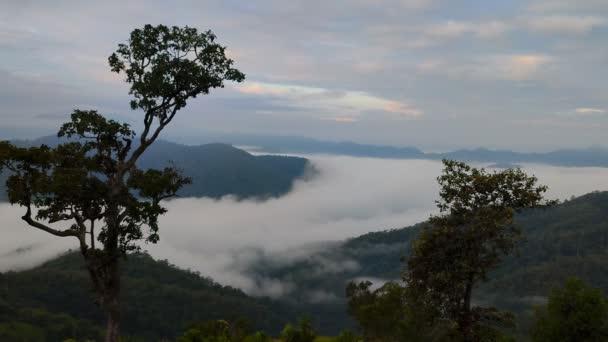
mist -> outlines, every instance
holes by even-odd
[[[168,213],[160,219],[160,241],[157,245],[143,244],[142,248],[158,259],[166,259],[180,267],[198,271],[222,284],[240,288],[249,294],[279,297],[291,291],[295,285],[273,279],[254,278],[246,271],[249,266],[262,259],[285,265],[308,257],[334,243],[369,232],[404,227],[427,219],[435,210],[438,188],[435,180],[442,170],[441,162],[424,160],[400,160],[314,155],[308,157],[320,173],[311,180],[296,182],[292,191],[283,197],[266,201],[249,200],[239,201],[228,196],[220,200],[186,198],[173,200],[167,203]],[[24,209],[3,204],[0,207],[0,223],[3,237],[0,241],[0,271],[23,269],[40,263],[70,248],[77,248],[76,238],[58,238],[29,227],[20,220]],[[540,183],[550,186],[547,199],[564,199],[597,190],[608,190],[608,168],[568,168],[538,165],[522,165],[525,171],[538,177]],[[347,260],[336,262],[327,260],[321,272],[335,272],[345,269],[354,270],[359,266]],[[318,300],[324,299],[320,292]]]

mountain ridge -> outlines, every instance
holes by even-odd
[[[268,156],[256,156],[228,144],[218,143],[191,146],[160,140],[155,142],[141,158],[137,165],[143,169],[154,168],[162,168],[173,164],[183,171],[184,175],[192,178],[192,183],[185,186],[177,193],[180,197],[207,197],[215,199],[230,195],[238,199],[255,198],[264,199],[283,196],[289,192],[296,180],[303,179],[315,172],[311,164],[306,158],[274,155]],[[20,140],[14,141],[15,145],[23,147],[44,145],[55,146],[62,141],[58,137],[48,136],[33,140]],[[0,173],[0,200],[7,200],[4,185],[7,177],[7,173]]]

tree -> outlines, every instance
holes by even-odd
[[[232,67],[233,61],[225,56],[225,48],[215,42],[216,36],[210,31],[199,33],[195,28],[146,25],[143,29],[135,29],[126,44],[119,44],[118,49],[108,59],[112,71],[126,76],[132,98],[131,109],[143,111],[143,128],[138,137],[133,129],[127,124],[108,119],[95,111],[74,110],[71,120],[60,128],[58,135],[66,141],[54,148],[46,146],[19,148],[6,141],[0,143],[0,171],[8,170],[10,174],[7,183],[9,202],[26,208],[22,219],[30,226],[55,236],[76,238],[92,283],[97,303],[103,308],[107,317],[106,341],[117,341],[119,337],[120,309],[120,283],[119,260],[131,251],[137,250],[139,241],[154,243],[159,239],[158,217],[167,211],[160,202],[175,195],[177,190],[189,181],[174,166],[160,170],[140,170],[136,163],[188,101],[215,88],[224,87],[224,81],[244,81],[244,74]]]
[[[313,342],[317,336],[317,335],[312,326],[310,319],[301,319],[295,327],[291,324],[287,324],[284,328],[281,333],[281,339],[285,342]]]
[[[333,342],[362,342],[363,340],[350,330],[342,330],[339,335],[333,339]]]
[[[393,282],[389,282],[375,290],[371,290],[372,283],[368,281],[358,283],[350,282],[346,289],[346,296],[348,300],[348,312],[357,322],[361,330],[366,341],[399,341],[404,336],[404,332],[407,328],[407,324],[406,320],[408,316],[404,293],[404,288],[398,284]]]
[[[447,341],[450,326],[438,324],[431,326],[425,324],[428,318],[423,308],[416,306],[414,302],[410,302],[408,298],[408,288],[395,282],[388,282],[373,291],[371,282],[367,281],[359,283],[349,282],[346,291],[346,295],[348,302],[348,312],[357,322],[365,341],[391,342],[408,341]]]
[[[532,331],[532,339],[539,342],[550,341],[569,342],[582,341],[591,342],[608,340],[608,305],[600,290],[592,287],[577,278],[569,278],[563,288],[554,289],[549,297],[548,302],[545,306],[538,307],[535,312],[535,321]]]
[[[474,287],[481,281],[487,280],[488,272],[496,268],[506,256],[512,254],[521,237],[521,232],[514,222],[514,213],[523,209],[552,204],[542,198],[548,187],[538,185],[535,176],[529,176],[519,169],[487,172],[483,169],[473,168],[461,162],[444,160],[444,171],[438,179],[440,187],[440,199],[437,203],[440,214],[431,218],[419,237],[413,244],[410,256],[403,277],[408,289],[408,301],[425,312],[431,318],[431,324],[440,321],[450,321],[456,323],[458,338],[467,341],[477,341],[490,333],[489,326],[509,322],[512,317],[493,308],[472,307],[472,294]]]

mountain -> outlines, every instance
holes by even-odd
[[[326,154],[344,155],[360,157],[411,159],[429,159],[433,160],[452,159],[468,162],[488,162],[498,164],[536,163],[559,166],[578,167],[608,167],[608,148],[597,147],[584,149],[560,149],[552,152],[538,153],[517,152],[506,150],[494,150],[482,148],[472,149],[463,149],[441,153],[424,152],[414,147],[400,147],[364,144],[349,142],[322,141],[309,138],[288,136],[266,136],[243,134],[209,134],[188,140],[202,142],[219,141],[239,145],[249,146],[259,152],[272,153],[315,154],[315,153]]]
[[[536,163],[559,166],[576,167],[608,167],[608,149],[604,149],[595,147],[597,148],[579,149],[566,149],[543,153],[525,153],[502,150],[491,150],[482,148],[469,150],[458,150],[453,152],[441,153],[431,153],[425,154],[432,159],[451,159],[463,161],[490,162],[500,164]]]
[[[222,196],[231,195],[240,199],[253,197],[258,198],[279,197],[289,192],[295,180],[305,177],[312,168],[308,160],[304,158],[272,155],[262,156],[256,156],[230,145],[217,143],[194,146],[183,145],[160,140],[156,142],[150,148],[141,158],[139,166],[143,168],[160,168],[173,164],[183,170],[184,175],[192,178],[192,184],[186,186],[179,192],[180,196],[222,198]],[[42,144],[53,146],[60,141],[55,137],[45,137],[36,140],[28,141],[14,141],[17,146],[36,146]],[[4,186],[7,174],[0,174],[0,184]],[[6,200],[6,192],[2,190],[0,194],[0,200]]]
[[[179,196],[219,198],[226,195],[231,195],[241,198],[259,197],[261,198],[282,196],[290,191],[294,181],[305,176],[306,171],[310,169],[309,161],[305,158],[271,155],[255,156],[245,151],[226,144],[215,143],[196,146],[182,145],[165,141],[157,141],[142,158],[139,166],[143,168],[161,168],[172,163],[183,170],[184,175],[192,178],[192,184],[186,186],[180,191]]]
[[[220,285],[196,273],[180,269],[165,260],[157,261],[145,254],[135,254],[129,256],[122,265],[123,278],[123,333],[141,338],[146,341],[158,340],[163,337],[173,338],[183,331],[188,322],[221,319],[232,321],[247,319],[253,327],[277,334],[284,324],[295,319],[296,315],[290,306],[263,298],[251,298],[238,289]],[[58,340],[69,337],[93,338],[98,339],[104,320],[98,307],[94,304],[89,290],[90,286],[81,256],[72,251],[31,270],[0,274],[0,339],[2,335],[2,321],[17,326],[27,324],[45,328],[40,332],[52,336],[58,336]]]
[[[125,332],[148,340],[160,337],[175,337],[189,321],[215,319],[235,320],[242,317],[250,320],[255,328],[276,334],[283,324],[308,314],[322,334],[334,334],[343,329],[355,326],[346,311],[344,288],[349,281],[368,279],[379,285],[390,280],[399,281],[403,265],[400,258],[408,255],[410,246],[426,222],[405,228],[370,233],[338,243],[329,243],[318,246],[319,251],[290,263],[269,259],[260,261],[249,268],[250,275],[292,284],[294,290],[279,300],[250,297],[237,289],[220,285],[196,273],[178,269],[167,261],[156,261],[146,254],[131,255],[124,264],[124,320]],[[533,305],[543,302],[551,289],[562,285],[567,277],[577,276],[608,293],[608,192],[593,192],[549,208],[528,210],[517,215],[516,219],[522,228],[526,239],[521,245],[518,255],[509,257],[474,293],[474,302],[494,306],[517,313],[520,331],[525,332],[531,319]],[[10,317],[16,330],[20,324],[32,324],[39,327],[50,326],[43,333],[49,334],[52,326],[56,334],[72,330],[80,336],[97,333],[103,318],[91,300],[81,259],[76,253],[69,253],[31,270],[0,274],[0,317]],[[0,322],[0,339],[3,327]]]
[[[520,329],[525,329],[530,321],[531,310],[534,304],[542,303],[552,288],[561,286],[568,277],[577,276],[608,293],[608,192],[595,192],[570,200],[549,208],[531,210],[518,214],[516,219],[523,230],[526,241],[522,243],[517,256],[508,257],[500,268],[490,275],[490,281],[481,285],[475,293],[475,302],[493,305],[514,312],[520,317]],[[337,244],[325,246],[324,250],[286,266],[278,266],[270,260],[250,269],[251,274],[297,285],[285,300],[311,312],[323,331],[334,333],[341,328],[352,324],[346,312],[344,288],[349,281],[367,279],[378,285],[390,280],[399,281],[403,266],[401,259],[408,256],[410,245],[417,236],[425,223],[421,223],[410,227],[371,233]],[[324,293],[324,301],[311,300],[310,293]]]

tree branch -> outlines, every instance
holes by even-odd
[[[71,229],[65,230],[63,231],[54,229],[47,226],[32,219],[31,214],[31,207],[28,205],[26,215],[22,216],[22,220],[23,220],[31,226],[56,236],[62,237],[73,236],[78,237],[78,231]]]

